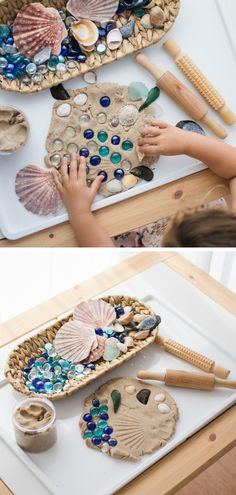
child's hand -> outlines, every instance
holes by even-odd
[[[157,121],[151,121],[149,126],[145,128],[141,132],[141,137],[138,142],[139,147],[139,151],[143,154],[147,156],[158,156],[162,155],[169,156],[177,155],[186,154],[187,143],[191,137],[191,133],[183,130],[176,127],[171,126],[163,122]]]
[[[86,170],[86,162],[84,157],[80,157],[80,163],[78,163],[78,158],[76,153],[73,153],[70,165],[66,157],[63,158],[60,174],[54,174],[55,183],[70,217],[74,215],[76,216],[90,213],[93,201],[101,185],[104,176],[97,176],[93,182],[90,188],[87,186],[86,177],[87,177]]]

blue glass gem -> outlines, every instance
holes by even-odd
[[[89,365],[88,363],[86,367],[91,370],[95,370],[95,365],[93,363],[89,363]]]
[[[35,362],[35,358],[30,358],[28,363],[31,367]],[[29,371],[30,371],[30,370],[28,367]]]
[[[123,13],[125,11],[125,7],[123,3],[120,3],[118,6],[116,13],[118,14],[118,15]]]
[[[10,72],[15,70],[15,68],[14,64],[10,63],[9,62],[6,68],[6,70]]]
[[[107,434],[103,434],[102,437],[102,441],[104,442],[108,442],[108,441],[110,438],[111,437]]]
[[[71,60],[76,60],[78,56],[78,53],[75,51],[70,51],[67,56],[68,59]]]
[[[14,39],[12,37],[8,37],[5,42],[7,43],[5,44],[12,45],[14,44]]]
[[[101,438],[93,437],[92,439],[92,443],[96,446],[101,444]]]
[[[48,355],[45,351],[43,354],[42,352],[42,357],[47,360],[48,359]]]
[[[111,447],[115,447],[117,444],[117,440],[112,438],[111,437],[108,441],[109,446]]]
[[[119,337],[119,341],[122,343],[126,342],[125,341],[125,335],[124,334],[120,334]]]
[[[113,428],[111,426],[107,426],[104,430],[104,433],[109,435],[113,433]]]
[[[93,166],[98,166],[101,162],[101,157],[97,155],[95,155],[91,157],[90,160],[90,164]]]
[[[102,328],[97,328],[95,331],[96,334],[102,336],[103,336],[104,333]]]
[[[86,158],[89,156],[89,150],[86,148],[81,148],[79,153],[81,157],[82,156]]]
[[[83,416],[83,420],[86,422],[90,422],[92,419],[92,415],[88,413]]]
[[[104,171],[100,171],[98,174],[98,176],[102,175],[103,177],[103,178],[102,182],[106,182],[108,177],[106,172]]]
[[[35,384],[35,388],[37,391],[44,390],[44,383],[42,381],[38,381],[36,385]]]
[[[100,26],[99,31],[99,35],[102,39],[102,37],[106,37],[106,33],[107,35],[106,30],[105,28],[101,28]]]
[[[66,56],[68,53],[68,47],[65,45],[63,45],[61,49],[61,53],[59,53],[63,56]]]
[[[102,413],[101,413],[99,417],[101,417],[99,418],[105,421],[107,421],[109,418],[108,414],[104,412]]]
[[[107,34],[112,30],[116,28],[116,23],[114,22],[108,22],[106,26],[106,32]]]
[[[94,137],[94,133],[92,129],[88,129],[84,131],[84,138],[88,140],[92,139]]]
[[[3,25],[1,26],[0,27],[0,41],[1,39],[4,40],[6,39],[10,36],[11,32],[11,28],[7,26]]]
[[[120,143],[120,137],[116,135],[114,135],[111,139],[111,143],[114,145],[119,145]]]
[[[93,406],[95,407],[99,407],[100,403],[101,402],[97,399],[93,399],[92,402]]]
[[[114,177],[119,180],[123,178],[125,174],[123,169],[116,169],[114,173]]]
[[[101,98],[100,101],[101,106],[105,108],[110,106],[111,101],[109,97],[107,96],[105,96]]]
[[[31,371],[31,368],[27,367],[22,370],[27,374]],[[30,364],[30,363],[29,362],[29,364]]]
[[[79,54],[77,58],[78,62],[83,63],[87,60],[87,56],[85,54],[81,53],[82,54]]]
[[[123,315],[124,315],[124,308],[120,306],[116,306],[115,309],[116,314],[117,318],[118,318]]]
[[[35,387],[39,381],[40,383],[40,379],[37,377],[33,379],[32,382],[32,383]]]
[[[88,422],[87,425],[88,430],[92,431],[95,430],[96,426],[96,424],[92,421],[90,422]]]

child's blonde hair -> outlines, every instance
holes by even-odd
[[[207,209],[202,207],[195,209],[191,209],[178,213],[170,226],[166,232],[162,243],[163,247],[236,247],[236,215],[233,213],[226,210],[218,209]]]

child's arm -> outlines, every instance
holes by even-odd
[[[68,211],[70,223],[75,234],[77,240],[80,247],[115,247],[109,237],[97,222],[91,212],[91,206],[96,195],[100,187],[103,177],[99,176],[95,179],[91,187],[89,188],[86,181],[86,165],[85,160],[82,156],[78,168],[78,161],[76,153],[74,153],[69,168],[68,165],[67,158],[63,158],[61,169],[61,177],[56,174],[54,175],[56,184],[62,198],[64,204]]]
[[[139,141],[139,148],[140,152],[147,156],[164,155],[168,156],[185,154],[199,160],[206,165],[218,175],[223,178],[230,179],[236,176],[236,148],[211,138],[170,126],[162,122],[153,121],[150,126],[145,128],[141,133],[141,138]]]

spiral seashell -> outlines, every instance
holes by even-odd
[[[73,363],[78,363],[82,361],[88,357],[92,349],[95,349],[91,352],[95,352],[95,350],[98,345],[97,337],[92,326],[85,325],[78,321],[70,321],[62,326],[57,333],[54,341],[54,345],[57,352],[61,357],[70,361]]]
[[[52,54],[59,55],[61,48],[61,44],[63,39],[67,33],[63,22],[58,11],[53,8],[46,8],[40,3],[32,3],[27,5],[20,10],[13,25],[13,35],[16,46],[21,53],[30,60],[43,49],[49,46],[52,50]]]
[[[77,19],[88,19],[99,22],[104,22],[112,19],[117,10],[119,4],[119,0],[103,0],[103,3],[99,0],[69,0],[67,4],[67,10]]]
[[[46,170],[34,165],[29,165],[19,171],[16,177],[15,188],[16,194],[25,208],[31,212],[38,215],[44,215],[55,214],[61,208],[62,202],[54,180],[54,174],[58,173],[57,171],[52,169]]]
[[[100,327],[108,327],[116,318],[116,314],[114,308],[108,303],[100,299],[96,300],[91,300],[83,302],[77,305],[74,311],[74,319],[79,320],[82,324],[92,325],[94,329]]]

